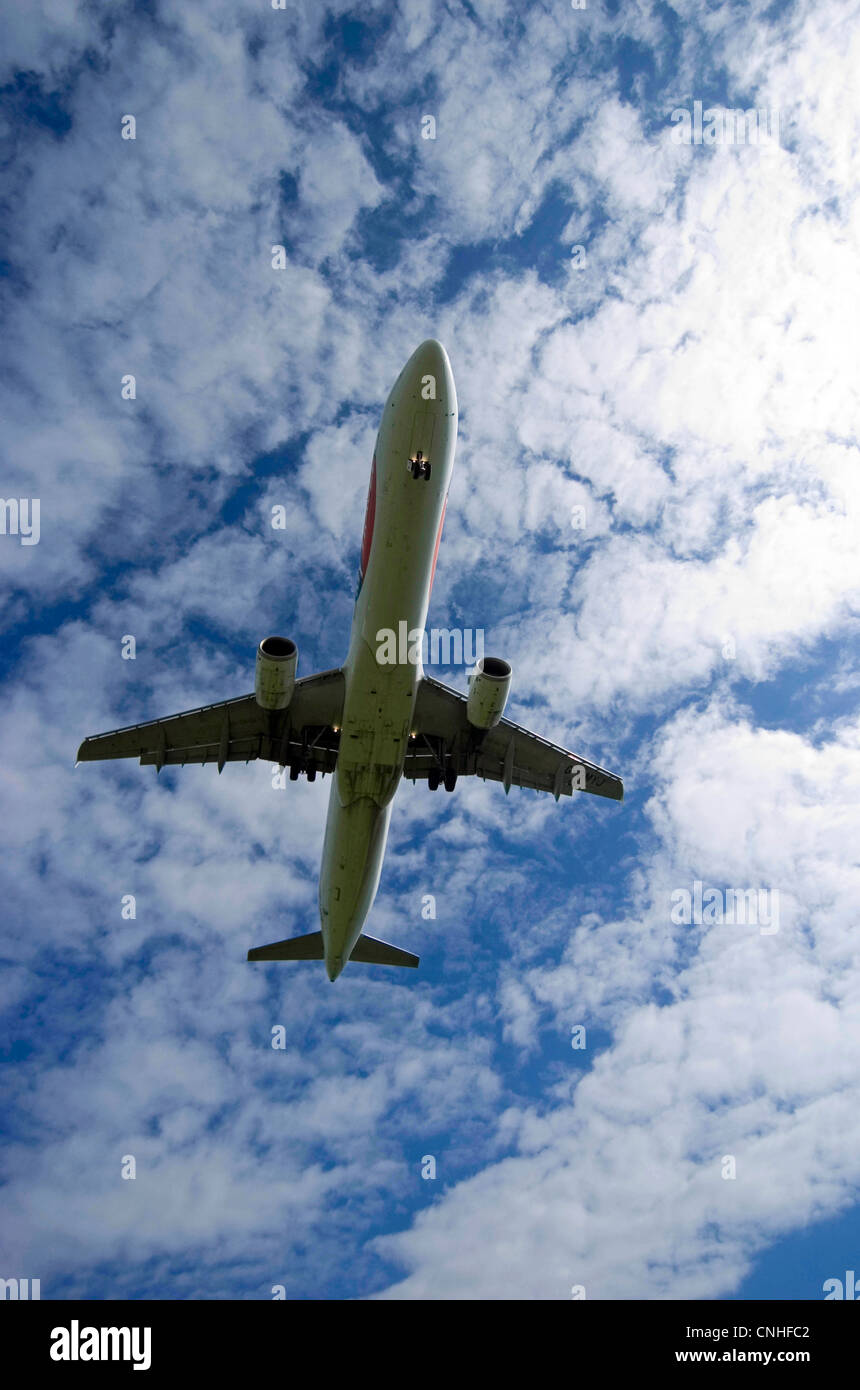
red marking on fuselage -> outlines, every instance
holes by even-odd
[[[359,576],[359,583],[363,580],[369,559],[373,534],[375,518],[376,488],[376,457],[374,453],[373,458],[362,540]]]
[[[447,493],[444,502],[436,539],[430,581],[430,591],[432,591],[433,583],[440,545],[447,504]]]

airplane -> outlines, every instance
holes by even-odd
[[[220,774],[227,763],[261,758],[312,783],[318,772],[332,774],[319,881],[320,930],[248,950],[248,961],[323,960],[329,980],[335,981],[348,961],[417,968],[420,957],[363,933],[378,888],[395,792],[403,776],[454,792],[459,777],[470,776],[535,790],[559,797],[581,790],[621,802],[624,785],[619,777],[503,718],[512,676],[511,664],[498,657],[480,657],[469,677],[466,696],[424,674],[420,643],[410,639],[423,633],[439,550],[457,437],[457,400],[450,360],[441,342],[431,338],[421,343],[403,367],[386,401],[374,449],[361,545],[357,594],[347,657],[343,667],[296,679],[298,651],[295,641],[279,636],[264,637],[257,650],[253,694],[86,738],[77,752],[77,762],[138,756],[141,765],[215,764]],[[402,632],[404,623],[411,642],[395,659],[380,634]]]

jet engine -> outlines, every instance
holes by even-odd
[[[255,683],[255,701],[264,711],[281,711],[289,705],[294,690],[297,661],[297,646],[292,640],[276,636],[271,636],[261,640],[256,656]]]
[[[501,658],[486,657],[478,660],[474,671],[469,677],[469,688],[467,700],[467,720],[476,729],[487,730],[498,724],[503,714],[510,687],[512,671],[511,666]]]

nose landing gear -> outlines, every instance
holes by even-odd
[[[422,451],[420,449],[416,451],[415,456],[407,461],[407,466],[411,473],[412,478],[416,479],[423,476],[425,480],[429,480],[431,473],[431,465],[429,460],[424,459]]]

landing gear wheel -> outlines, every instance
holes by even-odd
[[[440,782],[441,775],[438,768],[432,769],[428,775],[428,786],[431,791],[438,789]]]
[[[446,769],[444,776],[444,785],[447,792],[453,792],[457,781],[457,769]]]
[[[431,466],[429,462],[424,465],[424,478],[429,481],[431,474]]]
[[[298,779],[300,770],[298,763],[294,763],[290,764],[289,777],[291,781],[295,781]]]
[[[414,480],[421,476],[422,471],[422,464],[416,460],[412,460],[410,463],[410,469],[411,475]]]
[[[307,781],[311,782],[315,781],[317,769],[314,765],[307,770]]]

